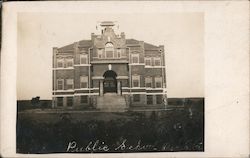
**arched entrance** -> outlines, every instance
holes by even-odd
[[[104,77],[103,88],[104,91],[102,92],[107,93],[117,93],[117,82],[116,78],[117,76],[116,72],[113,71],[113,70],[109,70],[105,72],[103,76]]]

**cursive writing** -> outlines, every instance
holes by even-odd
[[[104,141],[100,142],[99,140],[94,141],[96,142],[90,141],[87,146],[83,147],[85,146],[80,146],[80,147],[78,146],[76,141],[72,141],[68,143],[67,152],[102,152],[100,151],[106,152],[110,150],[108,146],[109,145],[106,145]]]
[[[94,141],[90,141],[86,146],[79,146],[77,142],[76,141],[72,141],[68,143],[66,152],[107,152],[112,150],[113,151],[141,151],[152,150],[157,150],[153,145],[147,144],[142,144],[142,142],[143,141],[139,140],[134,144],[128,144],[130,143],[126,140],[128,139],[124,139],[114,147],[113,145],[113,148],[111,148],[103,141],[98,140]]]

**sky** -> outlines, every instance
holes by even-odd
[[[61,47],[83,39],[90,39],[91,33],[100,34],[100,30],[96,30],[96,25],[101,21],[116,21],[120,28],[115,27],[116,33],[125,32],[126,38],[132,38],[156,45],[164,45],[166,55],[167,87],[168,97],[204,97],[204,15],[198,12],[154,13],[137,13],[133,14],[127,13],[122,13],[118,14],[114,13],[40,13],[18,13],[18,23],[17,27],[18,33],[17,46],[18,44],[17,59],[17,99],[22,101],[39,95],[41,99],[52,99],[52,47]]]

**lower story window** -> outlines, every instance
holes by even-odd
[[[151,95],[147,95],[147,104],[153,104],[153,96]]]
[[[63,97],[58,97],[57,100],[57,106],[61,106],[59,107],[63,106]]]
[[[156,95],[156,103],[158,104],[162,104],[162,95]]]
[[[133,101],[136,102],[140,102],[140,94],[134,94],[133,97]]]
[[[81,96],[80,100],[81,104],[86,103],[88,103],[88,96]]]
[[[67,97],[67,106],[71,107],[72,105],[73,107],[73,97]]]

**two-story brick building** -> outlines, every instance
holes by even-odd
[[[150,106],[154,105],[159,106],[163,104],[163,98],[166,98],[166,82],[164,45],[156,46],[145,42],[132,39],[126,39],[124,33],[118,34],[115,33],[113,28],[115,24],[109,21],[105,21],[101,23],[102,30],[100,35],[91,34],[91,40],[82,40],[60,48],[53,48],[53,107],[86,108],[106,108],[109,106],[116,107],[111,104],[127,104],[123,106],[127,108],[135,106]]]

